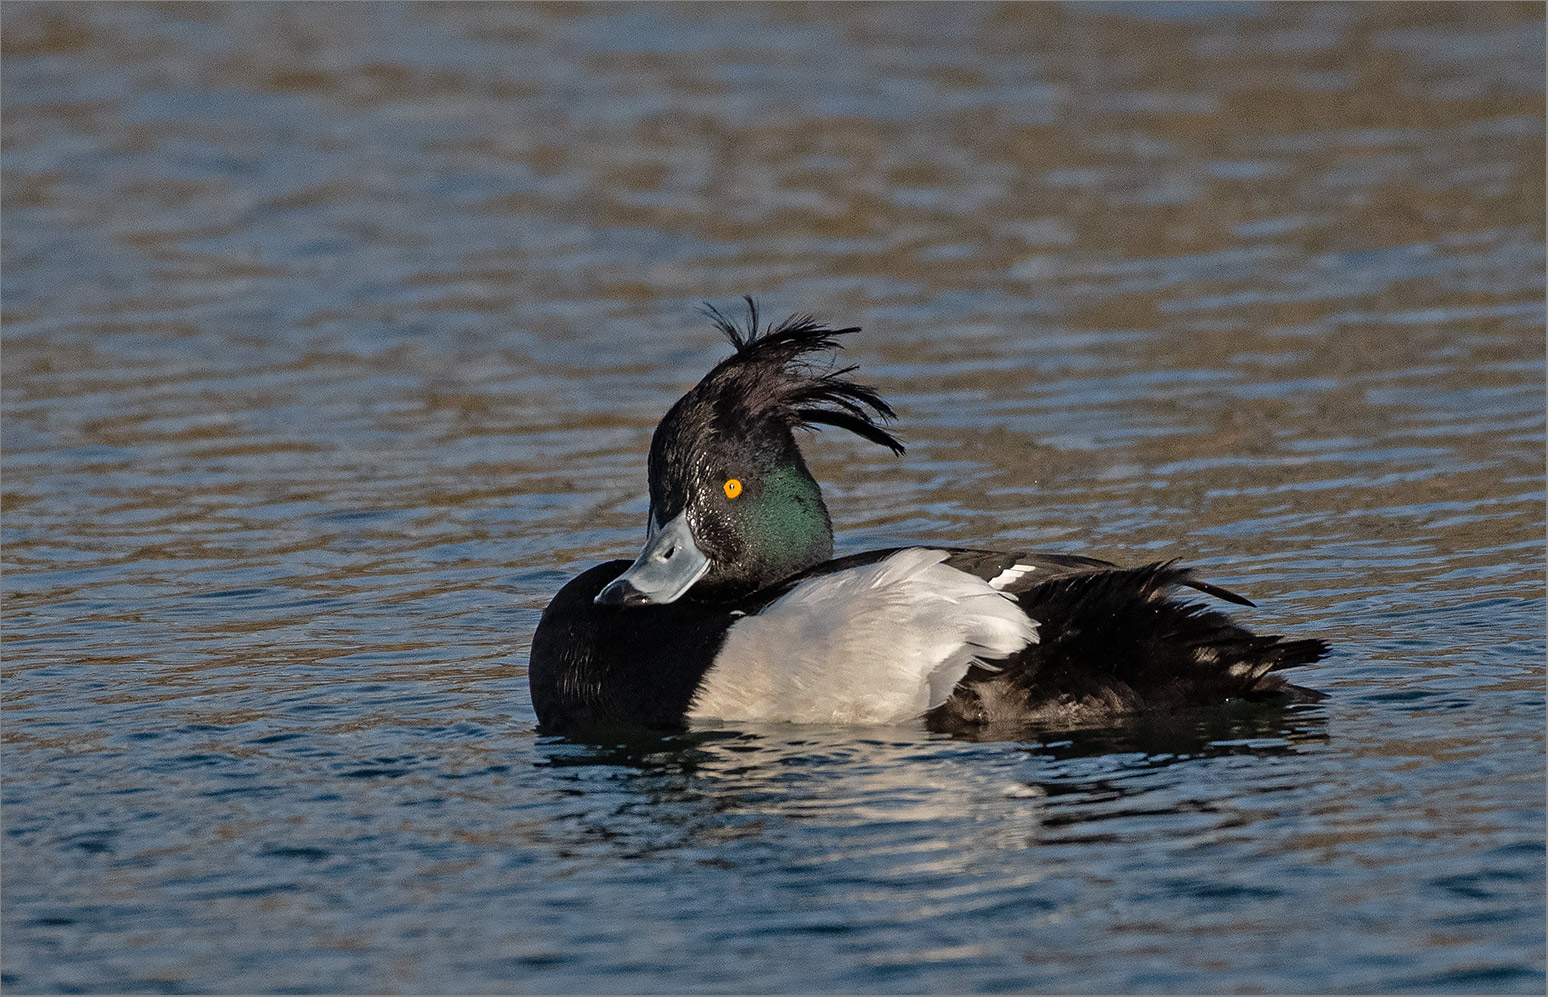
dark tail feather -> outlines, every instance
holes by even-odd
[[[1234,604],[1246,607],[1255,608],[1256,604],[1247,598],[1227,589],[1191,577],[1191,569],[1189,569],[1189,577],[1183,579],[1181,583],[1196,590]]]
[[[1179,586],[1216,594],[1222,591],[1195,581],[1187,570],[1167,561],[1136,568],[1096,570],[1055,577],[1018,595],[1023,608],[1039,623],[1039,640],[995,672],[977,668],[941,710],[963,721],[979,724],[1013,719],[1018,707],[1028,720],[1068,720],[1215,704],[1229,699],[1314,701],[1324,695],[1292,685],[1277,673],[1321,659],[1329,649],[1322,640],[1253,634],[1220,612],[1176,597]]]
[[[1256,678],[1254,688],[1243,696],[1251,700],[1273,699],[1286,694],[1299,702],[1314,702],[1328,698],[1326,693],[1289,683],[1273,673],[1319,661],[1329,653],[1330,648],[1326,641],[1318,639],[1305,639],[1287,640],[1281,636],[1275,635],[1257,639],[1273,643],[1257,652],[1261,661],[1268,665]]]

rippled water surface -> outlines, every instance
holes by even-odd
[[[1544,36],[1541,5],[1019,6],[5,5],[3,12],[3,984],[18,991],[1542,991],[1544,984]],[[1126,562],[1181,557],[1258,600],[1257,627],[1331,639],[1336,652],[1301,676],[1332,698],[1285,714],[1219,709],[1120,730],[1032,731],[1001,741],[944,740],[917,729],[757,728],[607,748],[539,737],[525,687],[526,656],[539,612],[566,577],[641,542],[645,452],[655,419],[727,349],[695,310],[748,292],[775,316],[803,310],[865,329],[848,352],[899,411],[905,458],[831,432],[806,442],[847,551],[916,540],[1088,552]]]

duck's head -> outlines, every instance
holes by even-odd
[[[860,331],[856,328],[833,329],[802,315],[760,332],[756,305],[748,297],[748,325],[743,331],[712,307],[706,310],[736,350],[671,407],[654,432],[649,457],[650,514],[645,547],[632,566],[599,593],[596,603],[616,606],[672,603],[693,589],[696,597],[718,600],[749,594],[830,558],[833,550],[832,525],[818,488],[793,437],[796,427],[838,426],[902,454],[904,446],[875,421],[895,415],[872,388],[847,379],[854,367],[819,369],[806,358],[842,348],[837,337]]]

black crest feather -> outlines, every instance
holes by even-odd
[[[843,349],[838,337],[861,331],[858,327],[832,328],[807,315],[795,315],[760,331],[758,306],[752,297],[746,295],[747,325],[741,327],[708,302],[703,311],[735,347],[736,353],[716,366],[693,391],[725,412],[769,420],[789,428],[835,426],[902,454],[904,444],[877,423],[877,419],[892,420],[896,414],[873,387],[850,380],[856,365],[821,369],[807,357]]]

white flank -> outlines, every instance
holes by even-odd
[[[991,587],[998,590],[1006,587],[1025,575],[1035,570],[1035,566],[1017,563],[1004,570],[987,582]]]
[[[910,548],[877,563],[807,579],[758,613],[732,624],[714,667],[706,675],[689,715],[693,719],[881,724],[902,722],[943,703],[973,663],[1005,657],[1036,641],[1036,626],[1012,599],[979,578],[942,564],[947,552]]]

